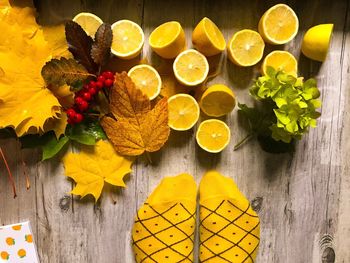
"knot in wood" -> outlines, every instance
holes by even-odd
[[[69,210],[71,201],[71,197],[67,195],[63,197],[62,197],[59,202],[59,206],[62,211],[67,212]]]
[[[258,197],[254,198],[251,202],[251,205],[252,207],[255,212],[259,212],[261,210],[263,201],[263,197]]]
[[[333,248],[331,247],[326,247],[323,252],[322,255],[322,263],[334,263],[335,261],[335,252]]]

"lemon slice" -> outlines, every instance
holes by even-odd
[[[142,64],[143,65],[139,65],[135,66],[129,70],[128,75],[133,81],[138,89],[139,89],[145,94],[149,97],[150,100],[155,99],[160,93],[162,82],[160,76],[156,70],[152,67],[148,65]]]
[[[111,49],[112,53],[118,57],[124,59],[130,59],[134,58],[139,55],[143,46],[144,42],[144,33],[139,25],[129,20],[121,20],[116,22],[112,25],[113,39]]]
[[[267,75],[267,67],[270,66],[274,68],[276,70],[284,71],[285,73],[297,76],[297,70],[298,68],[297,63],[298,65],[296,58],[290,53],[286,51],[273,51],[265,57],[265,58],[262,65],[262,70],[263,74]]]
[[[177,94],[172,96],[168,99],[169,121],[169,126],[175,130],[182,131],[190,129],[195,125],[198,120],[200,112],[198,104],[196,100],[191,96],[187,94]]]
[[[149,40],[149,44],[155,53],[164,58],[168,59],[172,59],[176,57],[179,53],[185,49],[186,42],[185,38],[185,34],[183,29],[180,23],[176,21],[171,21],[163,24],[157,27],[150,35]]]
[[[303,54],[307,57],[317,61],[323,62],[326,58],[328,51],[333,30],[333,24],[320,24],[309,29],[304,36],[301,49]]]
[[[240,66],[251,66],[257,64],[261,59],[263,55],[265,44],[261,36],[258,32],[251,30],[246,29],[236,32],[231,39],[228,45],[228,56],[231,61],[236,64]]]
[[[204,17],[198,24],[195,28],[192,34],[192,42],[195,48],[199,51],[206,56],[211,56],[216,55],[220,53],[225,50],[226,44],[225,39],[222,33],[213,21],[206,17]]]
[[[99,17],[91,13],[83,12],[78,14],[73,18],[73,21],[79,24],[84,30],[87,34],[93,38],[94,38],[96,32],[99,27],[103,22]]]
[[[216,153],[220,152],[229,144],[230,140],[230,130],[228,126],[222,121],[215,119],[210,119],[201,123],[198,128],[196,135],[196,139],[199,146],[204,150],[212,153]]]
[[[261,34],[265,41],[271,44],[284,44],[292,40],[296,35],[298,31],[299,25],[298,18],[294,11],[287,5],[283,4],[277,4],[266,11],[259,21],[259,33]]]
[[[204,82],[208,75],[209,71],[209,65],[207,60],[205,56],[199,52],[193,49],[188,49],[179,54],[176,58],[173,64],[173,68],[176,79],[183,84],[189,86],[195,86],[200,84]]]
[[[215,117],[219,117],[227,114],[231,112],[234,108],[236,103],[235,96],[232,90],[228,87],[222,84],[216,84],[209,87],[203,94],[200,100],[200,107],[205,114],[209,116]]]

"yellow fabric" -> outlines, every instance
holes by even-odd
[[[192,176],[188,174],[181,174],[177,176],[164,178],[137,213],[132,233],[134,254],[135,253],[136,262],[152,263],[157,262],[167,263],[180,262],[193,262],[194,237],[197,187],[195,182]]]
[[[199,252],[200,262],[217,263],[225,262],[242,263],[251,263],[255,261],[259,244],[260,236],[260,222],[258,216],[252,209],[249,202],[246,198],[240,191],[232,179],[224,176],[215,171],[211,171],[205,174],[200,184],[200,224],[199,228],[200,236],[200,243]]]

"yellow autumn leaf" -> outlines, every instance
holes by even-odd
[[[56,138],[59,139],[61,135],[63,135],[65,132],[67,124],[68,117],[66,113],[64,112],[62,112],[59,117],[58,119],[54,118],[47,120],[47,121],[44,125],[44,131],[46,132],[50,131],[54,131]]]
[[[93,195],[96,201],[99,199],[105,182],[117,186],[126,187],[122,177],[131,172],[131,166],[133,162],[133,159],[124,157],[117,154],[111,144],[107,141],[99,140],[93,148],[94,149],[83,150],[79,153],[68,153],[63,159],[66,175],[74,180],[77,184],[71,193],[75,195],[80,195],[82,198],[88,194]]]
[[[60,119],[62,108],[60,102],[55,96],[47,87],[41,75],[41,67],[54,56],[61,54],[66,54],[66,47],[63,47],[63,41],[64,33],[61,28],[49,29],[45,30],[45,35],[42,28],[37,24],[35,19],[36,13],[29,0],[24,2],[30,7],[23,7],[11,6],[8,1],[3,1],[0,5],[0,27],[2,31],[0,35],[0,128],[9,127],[13,127],[17,135],[21,136],[27,133],[41,133],[45,132],[45,127],[53,127],[45,123],[57,120],[62,124],[64,120]],[[53,125],[59,130],[55,130],[56,134],[61,132],[63,125]]]
[[[42,28],[43,30],[45,40],[48,42],[52,56],[52,58],[57,58],[64,57],[68,58],[72,57],[71,53],[68,50],[68,44],[66,40],[65,33],[65,26],[62,24],[58,25],[52,26],[45,26]]]
[[[114,118],[108,117],[103,117],[101,124],[108,137],[113,144],[118,153],[124,155],[135,156],[140,155],[145,152],[154,152],[159,150],[165,143],[168,139],[170,133],[170,129],[168,125],[168,107],[167,98],[163,98],[157,102],[152,110],[149,98],[139,90],[125,72],[115,75],[115,81],[114,85],[110,91],[109,99],[110,103],[109,107]]]

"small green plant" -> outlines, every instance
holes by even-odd
[[[312,78],[304,82],[302,77],[297,78],[293,76],[269,67],[267,71],[267,75],[262,76],[258,78],[250,89],[250,94],[261,103],[253,108],[251,108],[244,104],[239,104],[239,112],[248,119],[251,131],[249,137],[254,135],[261,136],[270,136],[276,141],[281,141],[285,143],[290,143],[295,139],[301,139],[303,134],[307,133],[309,127],[317,127],[317,119],[321,114],[316,110],[321,107],[320,92],[317,86],[316,80]]]

